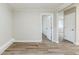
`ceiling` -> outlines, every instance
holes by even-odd
[[[11,3],[9,4],[13,9],[17,9],[20,8],[18,9],[29,8],[53,8],[51,9],[56,8],[61,5],[65,3]]]

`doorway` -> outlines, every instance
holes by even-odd
[[[43,14],[42,17],[42,38],[43,42],[50,41],[48,42],[52,42],[52,37],[53,31],[52,26],[53,28],[53,21],[52,23],[53,18],[51,14]]]

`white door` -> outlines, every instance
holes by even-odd
[[[75,12],[65,15],[65,21],[64,24],[65,22],[64,26],[65,24],[64,31],[64,37],[65,39],[74,43],[75,41]]]
[[[43,24],[42,28],[44,28],[42,30],[44,35],[47,36],[48,39],[51,40],[52,40],[52,16],[48,15],[44,15],[42,19],[43,19],[42,22],[43,20]]]
[[[42,17],[42,31],[45,36],[47,36],[47,17],[48,16],[44,15]]]
[[[52,38],[52,16],[48,16],[47,21],[47,37],[50,41]]]

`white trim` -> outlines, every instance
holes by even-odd
[[[15,40],[15,42],[42,42],[42,40],[32,40],[34,41],[30,40]]]
[[[71,3],[66,3],[68,4],[64,4],[57,8],[56,9],[57,11],[61,11],[65,9],[67,7],[73,4]]]
[[[77,42],[74,43],[72,44],[79,45],[79,43],[75,43]]]
[[[10,40],[2,46],[0,48],[0,55],[11,45],[14,41],[14,39],[12,39]]]
[[[53,40],[52,41],[52,42],[59,43],[59,41]]]

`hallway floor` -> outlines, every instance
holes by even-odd
[[[2,55],[75,55],[79,54],[79,46],[75,46],[75,45],[66,41],[59,43],[58,44],[50,41],[43,35],[43,42],[42,43],[38,43],[28,42],[30,43],[16,42],[14,43],[5,51],[4,52]]]

